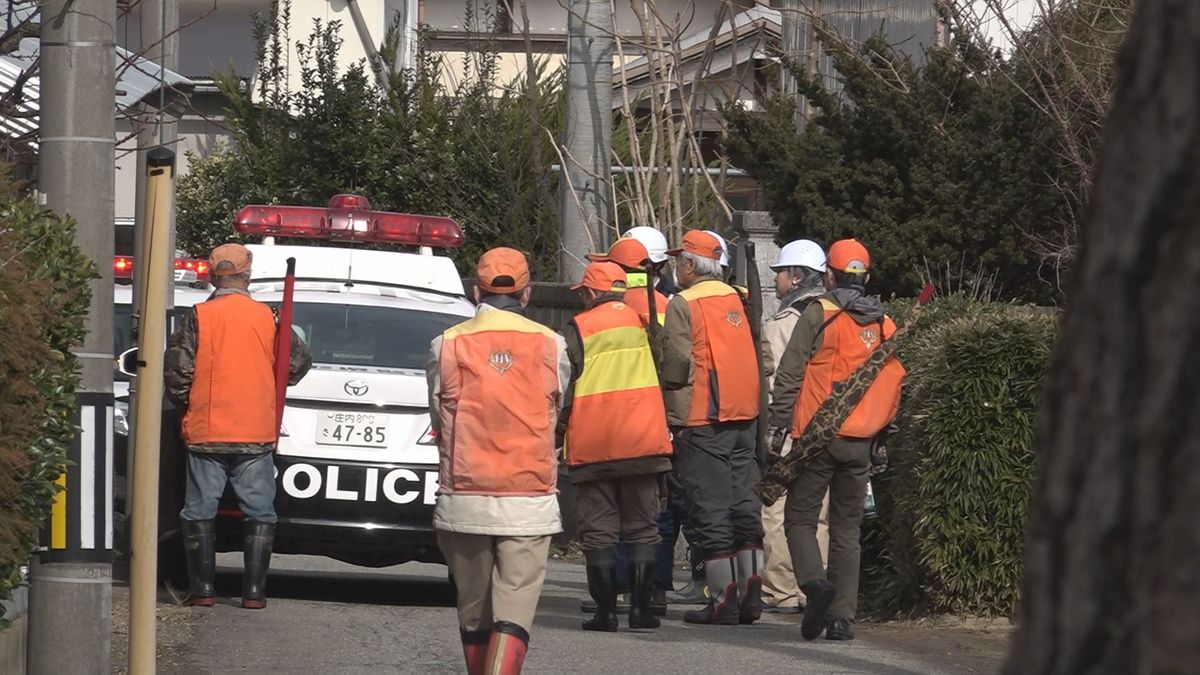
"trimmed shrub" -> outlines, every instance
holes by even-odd
[[[1056,315],[1049,311],[950,297],[933,304],[901,357],[910,371],[896,431],[888,440],[890,470],[875,480],[879,516],[865,528],[863,607],[882,615],[942,611],[989,616],[1012,614],[1018,596],[1026,514],[1031,491],[1034,462],[1032,446],[1036,409],[1056,330]],[[900,306],[895,313],[904,315],[908,307]]]
[[[42,209],[31,199],[19,199],[0,190],[0,346],[0,472],[0,599],[6,599],[20,579],[19,570],[36,544],[37,526],[44,521],[58,489],[54,482],[65,469],[67,450],[76,431],[73,420],[78,379],[76,359],[68,350],[85,336],[84,321],[90,300],[90,280],[96,277],[95,266],[74,244],[75,225]]]

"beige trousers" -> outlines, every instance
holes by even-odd
[[[779,607],[805,606],[803,594],[798,587],[784,529],[786,498],[781,498],[773,505],[762,509],[762,521],[764,532],[764,548],[766,563],[762,575],[763,582],[762,591],[763,602],[768,606]],[[827,521],[829,498],[827,491],[822,506],[817,527],[817,538],[823,564],[828,561],[829,536]],[[785,455],[790,451],[791,439],[789,438],[783,450]]]
[[[517,537],[463,534],[438,530],[438,542],[457,586],[457,606],[461,630],[469,631],[487,630],[496,622],[510,622],[530,631],[546,573],[551,536]]]

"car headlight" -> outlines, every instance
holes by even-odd
[[[128,437],[130,429],[129,422],[129,406],[127,401],[119,401],[115,401],[114,414],[114,432],[119,435]]]

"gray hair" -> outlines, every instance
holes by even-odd
[[[222,288],[232,286],[245,286],[249,284],[252,274],[248,271],[239,274],[225,275],[218,276],[214,275],[211,276],[211,283],[216,288]]]
[[[701,276],[709,276],[719,279],[724,279],[724,272],[720,264],[719,260],[705,257],[700,257],[688,252],[680,252],[679,258],[690,261],[694,264],[696,273]]]

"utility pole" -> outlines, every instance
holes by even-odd
[[[594,249],[606,249],[611,236],[611,165],[613,25],[611,0],[570,0],[568,6],[566,119],[563,143],[564,165],[561,175],[559,278],[563,281],[578,280],[586,264],[585,254]]]
[[[96,261],[100,277],[91,283],[92,296],[83,344],[74,350],[82,367],[75,419],[81,430],[69,451],[69,464],[59,484],[64,486],[42,535],[45,547],[31,565],[28,666],[32,673],[106,673],[110,671],[111,615],[113,364],[113,284],[115,123],[115,45],[116,4],[110,0],[46,0],[40,8],[40,122],[38,186],[48,208],[77,220],[76,242]]]

